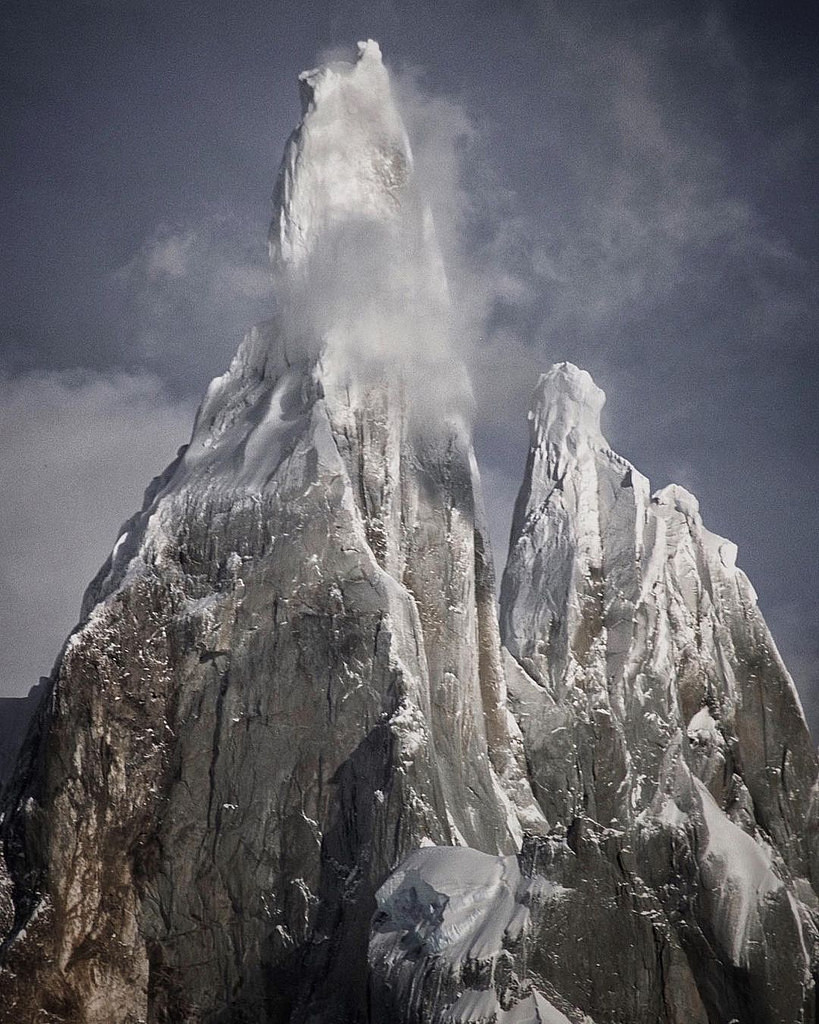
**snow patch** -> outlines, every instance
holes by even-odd
[[[496,857],[465,847],[426,847],[409,855],[375,895],[379,910],[390,921],[390,930],[400,930],[414,935],[415,939],[428,953],[437,954],[451,962],[471,960],[489,961],[500,953],[511,928],[517,938],[526,924],[517,912],[523,909],[516,898],[521,878],[516,856]]]
[[[428,744],[428,735],[426,719],[422,710],[405,697],[389,720],[389,724],[398,741],[401,760],[405,768],[410,766],[418,752],[426,748]]]
[[[113,547],[111,554],[111,561],[114,562],[120,549],[127,539],[129,535],[128,531],[126,531],[118,538]]]
[[[687,727],[686,733],[689,740],[694,746],[725,747],[725,740],[717,722],[712,716],[708,707],[704,705],[692,718]]]
[[[737,965],[748,966],[748,944],[762,929],[760,908],[765,898],[783,888],[783,883],[772,870],[772,850],[757,842],[728,818],[719,807],[703,783],[697,777],[693,779],[701,800],[703,815],[708,835],[706,849],[701,861],[704,879],[716,894],[718,906],[716,926],[721,940]]]
[[[517,1001],[508,1009],[503,1009],[494,989],[479,990],[467,988],[449,1009],[443,1017],[444,1024],[517,1024],[571,1024],[568,1018],[562,1013],[538,991],[534,990],[525,997]]]

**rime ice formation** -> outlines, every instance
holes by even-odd
[[[376,221],[395,231],[400,220],[412,171],[411,149],[403,124],[392,99],[388,74],[383,65],[378,44],[372,40],[359,44],[359,57],[354,65],[339,62],[300,74],[303,121],[287,143],[274,197],[275,210],[269,236],[271,260],[277,270],[281,264],[294,268],[305,263],[333,230],[360,221]]]
[[[465,409],[468,387],[448,344],[452,325],[443,267],[378,47],[370,40],[352,65],[337,63],[302,74],[303,119],[288,142],[275,190],[270,246],[277,305],[273,319],[249,332],[226,373],[211,382],[188,444],[147,490],[143,508],[123,526],[109,558],[86,592],[81,623],[64,647],[4,795],[0,823],[0,1021],[4,1024],[256,1024],[716,1024],[805,1024],[813,1018],[816,927],[815,759],[795,694],[728,543],[704,530],[694,498],[678,487],[650,496],[647,481],[607,446],[598,426],[604,396],[586,373],[563,363],[541,379],[532,413],[532,443],[502,593],[503,651],[479,481]]]
[[[704,528],[695,497],[676,485],[651,495],[647,479],[608,447],[598,421],[605,397],[584,371],[564,362],[541,377],[530,414],[531,440],[526,476],[517,503],[501,599],[501,625],[513,703],[522,727],[535,792],[550,822],[571,827],[589,819],[632,848],[633,876],[653,890],[668,924],[685,951],[709,1020],[798,1021],[812,1019],[816,899],[809,883],[817,881],[815,786],[817,760],[794,687],[757,607],[755,593],[736,563],[736,546]]]

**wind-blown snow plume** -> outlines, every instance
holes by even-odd
[[[378,44],[371,40],[360,44],[356,63],[334,62],[300,75],[303,119],[288,141],[274,193],[274,211],[269,237],[279,329],[308,358],[322,357],[324,372],[341,382],[351,375],[363,380],[398,375],[408,392],[408,406],[419,424],[436,415],[464,414],[468,398],[467,376],[453,354],[449,293],[430,209],[418,190],[409,140],[394,100]]]

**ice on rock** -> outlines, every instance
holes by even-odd
[[[672,483],[650,496],[648,481],[611,449],[599,430],[603,395],[582,370],[560,363],[539,380],[530,414],[532,433],[526,474],[517,502],[501,596],[501,631],[513,669],[507,669],[512,704],[520,723],[536,796],[553,826],[588,819],[613,826],[633,850],[638,879],[653,879],[670,915],[683,914],[688,935],[710,936],[721,961],[749,972],[755,994],[747,1007],[726,980],[715,980],[713,966],[691,954],[695,988],[711,1001],[707,1019],[806,1020],[813,996],[802,980],[810,971],[803,931],[812,913],[800,897],[818,880],[817,817],[810,795],[818,764],[796,691],[758,609],[752,587],[736,564],[737,546],[704,528],[697,498]],[[784,984],[781,963],[798,965]],[[707,1012],[691,1003],[691,1020]],[[723,985],[724,1001],[713,996],[715,985]]]
[[[376,41],[359,42],[356,63],[336,62],[300,74],[303,119],[287,144],[274,196],[275,212],[269,236],[271,259],[276,270],[285,266],[294,270],[307,261],[318,243],[335,227],[351,221],[374,220],[384,224],[396,221],[413,164],[408,137],[392,97],[389,77]]]

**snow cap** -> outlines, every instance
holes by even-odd
[[[307,259],[327,233],[348,223],[373,223],[387,225],[396,220],[412,170],[412,157],[406,132],[393,100],[389,79],[377,41],[359,42],[356,63],[334,61],[299,75],[303,117],[286,146],[274,193],[274,210],[269,236],[269,252],[275,270],[279,271],[297,267]]]
[[[562,446],[570,439],[574,442],[581,436],[594,441],[602,440],[600,418],[606,395],[594,382],[589,373],[568,362],[554,364],[547,373],[542,374],[535,390],[529,415],[532,431],[532,444],[537,445],[548,443]]]
[[[655,492],[652,499],[655,504],[662,506],[668,506],[690,518],[697,519],[700,511],[698,499],[685,488],[677,484],[669,484]]]

